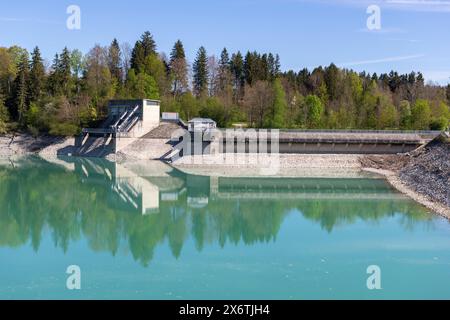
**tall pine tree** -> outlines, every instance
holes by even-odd
[[[141,37],[141,41],[140,41],[144,51],[144,56],[147,57],[150,55],[155,54],[156,54],[156,48],[157,50],[156,44],[151,33],[148,31],[146,31]]]
[[[208,89],[208,59],[206,51],[202,45],[198,51],[197,56],[194,62],[193,67],[193,84],[194,94],[198,97],[202,97],[207,95]]]
[[[59,66],[58,67],[58,71],[60,78],[62,86],[62,92],[66,97],[70,97],[73,83],[71,68],[72,63],[71,58],[71,54],[68,48],[66,47],[65,47],[62,52],[60,56]]]
[[[44,88],[45,80],[45,69],[39,48],[37,47],[33,50],[30,67],[29,90],[30,101],[38,101],[42,96]]]
[[[175,44],[171,52],[169,66],[170,74],[172,81],[172,86],[173,94],[176,96],[183,92],[187,89],[188,85],[188,67],[185,53],[184,48],[182,43],[179,39]]]
[[[142,35],[140,40],[136,42],[136,43],[132,51],[130,62],[132,70],[133,69],[138,73],[143,72],[145,68],[146,59],[151,55],[157,55],[156,48],[156,44],[151,33],[148,31]]]
[[[59,54],[56,54],[53,60],[52,67],[51,65],[51,70],[47,84],[48,85],[48,89],[51,95],[58,95],[61,90],[61,78],[59,72],[59,67],[60,63]]]
[[[217,92],[219,96],[222,96],[233,88],[233,81],[231,71],[230,57],[226,48],[224,48],[221,53],[220,59],[218,65],[218,70],[217,81],[216,85],[215,92]]]
[[[14,90],[13,99],[15,103],[13,112],[12,116],[22,125],[26,124],[25,123],[25,119],[26,113],[28,109],[29,99],[29,91],[28,87],[29,75],[29,68],[28,53],[21,55],[19,63],[17,76],[14,83]]]
[[[233,85],[235,92],[234,96],[235,100],[235,102],[238,102],[243,97],[245,81],[244,70],[244,64],[243,57],[241,53],[242,52],[236,52],[238,53],[232,55],[230,62],[230,69],[232,76],[233,81]]]
[[[449,85],[448,84],[446,88],[446,92],[447,102],[450,107],[450,84]]]
[[[132,51],[130,62],[130,66],[132,70],[133,68],[137,74],[138,73],[142,72],[145,68],[145,62],[146,58],[145,51],[140,41],[137,41]]]
[[[123,80],[123,70],[121,64],[121,51],[120,46],[117,40],[118,39],[114,39],[109,48],[108,53],[108,66],[110,70],[111,74],[112,77],[116,80],[118,84],[121,84]]]

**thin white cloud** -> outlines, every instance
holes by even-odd
[[[295,0],[302,2],[318,3],[331,5],[361,7],[361,8],[366,7],[370,5],[379,5],[383,9],[389,9],[405,11],[439,12],[450,12],[450,0]]]
[[[421,42],[421,40],[415,39],[398,38],[389,38],[385,40],[389,41],[402,42],[417,43]]]
[[[49,24],[62,24],[62,22],[60,22],[52,20],[32,19],[28,19],[11,17],[10,17],[0,17],[0,22],[4,22],[23,23],[30,23]]]
[[[362,28],[357,30],[359,32],[365,33],[384,34],[400,34],[407,33],[407,31],[403,29],[397,28],[382,28],[378,30],[370,30],[367,28]]]
[[[450,6],[450,1],[448,1],[440,0],[442,1],[436,0],[390,0],[385,1],[389,4],[393,4],[410,5],[419,5],[438,6]]]
[[[385,0],[387,7],[391,7],[395,9],[405,10],[420,11],[443,12],[450,12],[450,1],[446,0]]]
[[[402,61],[416,59],[421,58],[425,56],[424,54],[417,54],[415,55],[397,56],[371,60],[367,60],[348,62],[337,64],[341,67],[349,67],[365,65],[376,64]]]

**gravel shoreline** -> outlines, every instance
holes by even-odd
[[[388,170],[369,168],[363,168],[364,171],[384,176],[391,186],[412,199],[422,205],[441,216],[447,219],[450,219],[450,208],[442,204],[431,199],[423,194],[416,191],[411,187],[401,180],[401,179],[396,172]]]
[[[438,214],[450,219],[450,142],[447,137],[442,136],[425,146],[409,154],[393,156],[369,156],[361,159],[361,163],[363,168],[368,171],[384,175],[391,184],[399,190]]]

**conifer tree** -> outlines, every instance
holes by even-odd
[[[147,57],[150,55],[156,54],[156,44],[151,33],[148,31],[147,31],[141,36],[141,40],[140,42],[143,48],[144,52],[144,56]]]
[[[13,117],[18,120],[19,123],[23,125],[25,124],[25,116],[28,108],[29,100],[29,91],[28,87],[29,75],[29,68],[28,53],[21,55],[19,64],[17,76],[14,83],[14,91],[13,98],[15,103],[15,107],[13,111]]]
[[[448,86],[447,84],[446,90],[447,104],[450,105],[450,83]]]
[[[203,45],[198,51],[197,56],[194,62],[193,67],[193,73],[194,71],[193,80],[193,84],[194,92],[197,97],[201,97],[206,95],[208,91],[208,60],[206,51]]]
[[[172,79],[172,86],[173,94],[176,96],[188,89],[188,67],[185,53],[184,48],[182,43],[179,39],[175,44],[171,52],[169,65],[170,75]]]
[[[6,108],[4,99],[2,95],[0,95],[0,134],[3,134],[7,132],[7,123],[9,120],[9,114],[7,108]]]
[[[123,72],[121,64],[121,51],[120,46],[117,40],[118,39],[114,39],[109,48],[108,53],[108,66],[110,70],[111,74],[111,75],[119,84],[122,83],[123,77]]]
[[[145,61],[146,59],[145,50],[140,41],[137,41],[132,51],[130,63],[131,69],[133,69],[138,73],[143,71],[145,67]]]
[[[48,88],[49,92],[53,95],[55,95],[59,94],[61,86],[61,78],[59,72],[59,67],[60,63],[59,54],[55,54],[51,68],[51,72],[49,76],[48,83]]]
[[[45,79],[45,69],[39,48],[37,47],[33,50],[31,59],[30,70],[29,93],[30,101],[38,101],[41,97],[44,89]]]
[[[221,54],[219,62],[218,73],[217,79],[218,79],[217,87],[215,91],[221,94],[225,91],[226,91],[228,87],[232,87],[232,80],[231,67],[230,60],[228,52],[226,48],[224,48]]]
[[[228,69],[230,65],[230,60],[228,52],[226,48],[224,48],[221,53],[220,62],[219,60],[219,65],[221,69]]]
[[[58,67],[58,74],[59,74],[62,86],[62,93],[68,97],[70,96],[72,85],[73,85],[71,67],[71,54],[67,47],[65,47],[62,52],[60,56],[59,66]]]
[[[242,56],[241,52],[238,51],[237,53],[232,55],[231,58],[230,65],[231,73],[233,78],[235,93],[236,100],[242,99],[244,84],[245,84],[244,69],[244,60]]]

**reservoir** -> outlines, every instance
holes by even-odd
[[[76,158],[45,160],[37,156],[0,161],[0,299],[421,299],[450,299],[450,224],[396,191],[380,178],[366,175],[334,178],[287,178],[265,177],[239,178],[189,175],[159,162],[142,162],[120,165],[103,160]],[[69,290],[67,284],[69,266],[79,266],[81,290]],[[379,267],[381,290],[369,290],[367,283],[373,266]]]

